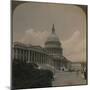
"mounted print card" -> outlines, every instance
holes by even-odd
[[[23,89],[40,88],[55,87],[68,86],[83,85],[87,85],[87,5],[66,4],[57,3],[53,3],[26,1],[17,1],[13,0],[11,1],[12,7],[11,5],[12,15],[12,31],[11,29],[12,35],[12,85],[12,89]]]

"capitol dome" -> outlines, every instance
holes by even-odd
[[[55,42],[59,41],[59,39],[56,34],[57,33],[53,33],[53,31],[50,36],[47,38],[47,42],[50,42],[55,41],[53,42],[57,41]]]
[[[47,39],[45,43],[45,47],[47,48],[51,47],[49,48],[54,47],[58,47],[56,48],[60,47],[61,44],[58,37],[55,32],[54,24],[53,23],[52,32],[48,38]]]

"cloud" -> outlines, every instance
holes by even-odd
[[[25,31],[24,33],[25,33],[23,37],[22,37],[20,41],[26,43],[34,45],[39,45],[44,46],[44,44],[47,38],[50,33],[46,30],[42,31],[37,30],[37,31],[32,28],[30,29]]]
[[[78,31],[78,30],[74,32],[70,38],[62,42],[62,46],[64,50],[63,53],[64,51],[64,55],[72,61],[83,61],[84,60],[85,62],[86,58],[85,60],[86,54],[86,42],[84,41],[86,41],[85,37],[82,37],[80,31]]]

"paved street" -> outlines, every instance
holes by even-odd
[[[53,86],[57,86],[68,85],[73,85],[86,84],[86,82],[82,74],[81,73],[73,72],[64,72],[56,71],[54,78],[55,76],[55,80],[53,82]]]

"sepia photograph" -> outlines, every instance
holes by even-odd
[[[11,37],[12,42],[11,49],[12,54],[11,55],[11,87],[13,90],[18,89],[25,89],[38,88],[57,87],[72,86],[87,85],[88,83],[88,74],[87,76],[88,70],[87,65],[88,61],[87,54],[87,32],[88,32],[87,28],[88,24],[87,21],[88,17],[87,16],[88,11],[87,13],[88,6],[86,5],[68,4],[60,3],[40,2],[28,1],[24,1],[12,0],[11,3],[11,33],[12,39]]]

